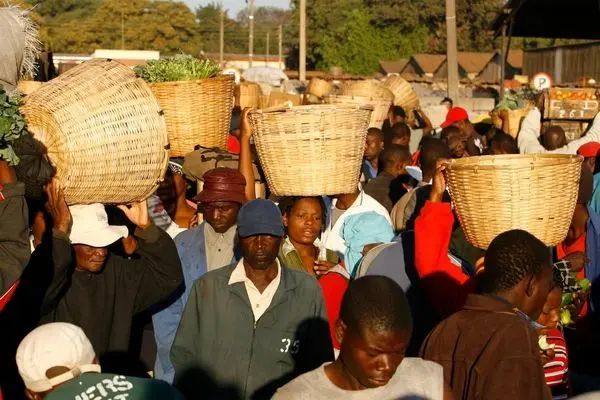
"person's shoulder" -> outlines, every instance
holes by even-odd
[[[222,267],[208,272],[203,275],[194,282],[194,286],[203,286],[208,284],[213,285],[223,281],[227,283],[230,277],[237,265],[237,263],[234,263],[227,266]]]
[[[174,239],[175,243],[182,246],[186,246],[184,245],[191,242],[197,244],[196,241],[199,237],[204,237],[204,223],[199,224],[199,225],[192,229],[185,230],[178,234]]]
[[[295,286],[307,289],[318,289],[317,280],[306,272],[286,266],[285,264],[281,266],[282,275],[283,279],[289,280],[291,284],[295,285]]]
[[[278,389],[273,398],[273,400],[286,400],[290,399],[297,400],[311,400],[319,398],[320,390],[319,392],[318,383],[320,380],[320,374],[324,373],[323,370],[323,365],[314,370],[303,374],[297,377],[285,385]]]
[[[402,362],[402,369],[405,370],[411,371],[412,374],[419,375],[435,377],[439,377],[443,376],[443,367],[439,364],[435,362],[422,359],[423,358],[411,357],[406,357]]]

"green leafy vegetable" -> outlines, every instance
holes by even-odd
[[[26,129],[27,125],[25,120],[19,109],[20,97],[16,96],[11,99],[4,90],[0,86],[0,159],[4,160],[13,166],[19,164],[19,159],[13,150],[11,143],[27,133]]]
[[[211,60],[200,60],[189,55],[179,55],[174,57],[157,60],[153,60],[143,65],[135,67],[134,70],[138,76],[150,83],[194,80],[215,77],[221,72],[219,65]]]
[[[497,105],[495,109],[496,111],[507,110],[514,110],[527,107],[527,103],[535,103],[537,98],[540,94],[540,92],[535,90],[527,87],[516,90],[512,90],[507,93],[504,97],[502,101]]]

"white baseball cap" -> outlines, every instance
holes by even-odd
[[[102,204],[97,203],[88,205],[75,205],[69,207],[71,212],[73,222],[71,230],[70,239],[72,244],[81,244],[99,248],[108,246],[114,243],[120,239],[128,236],[128,230],[126,226],[109,226],[107,214]]]
[[[85,372],[101,372],[100,366],[95,361],[96,356],[92,345],[82,329],[72,324],[58,322],[43,325],[35,329],[24,338],[17,349],[16,360],[19,372],[27,388],[32,391],[38,393],[48,391],[61,384],[76,377]],[[52,378],[46,377],[46,372],[52,367],[67,367],[69,371]]]

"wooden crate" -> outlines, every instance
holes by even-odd
[[[546,96],[544,107],[544,118],[554,120],[590,120],[594,118],[599,111],[599,102],[595,95],[596,89],[581,89],[559,88],[552,88]],[[565,98],[565,95],[578,96],[582,98],[573,100]]]

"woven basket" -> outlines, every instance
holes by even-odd
[[[406,110],[412,110],[420,107],[418,96],[413,89],[410,83],[401,77],[396,75],[392,75],[383,82],[383,86],[389,89],[394,95],[394,104],[403,108]]]
[[[331,92],[333,87],[331,82],[318,78],[313,78],[309,83],[307,89],[307,93],[314,96],[321,98],[328,96]]]
[[[233,93],[235,84],[233,75],[220,75],[216,77],[191,81],[162,82],[150,84],[153,93],[164,111],[168,131],[170,146],[170,156],[175,157],[180,157],[194,150],[196,145],[225,148],[229,132],[233,102]]]
[[[24,99],[21,111],[27,119],[29,131],[48,148],[48,157],[57,168],[57,176],[64,187],[66,200],[69,204],[88,203],[126,203],[143,200],[156,190],[157,184],[163,177],[168,164],[167,135],[165,121],[158,104],[147,84],[142,80],[137,78],[131,69],[114,61],[93,60],[73,68],[43,86]]]
[[[394,101],[394,94],[387,88],[378,81],[374,79],[367,79],[369,80],[347,81],[346,82],[343,87],[343,95],[359,97],[379,98]]]
[[[502,129],[505,133],[510,134],[515,139],[519,133],[521,122],[527,115],[532,108],[521,108],[523,109],[509,110],[504,110],[500,111],[500,118],[502,121]]]
[[[236,105],[241,107],[242,109],[248,107],[257,108],[261,108],[262,104],[261,97],[263,93],[261,87],[257,83],[249,82],[242,82],[236,86],[236,90],[237,94],[236,99]]]
[[[278,196],[308,196],[331,195],[353,192],[357,190],[367,130],[372,108],[367,106],[317,105],[286,108],[280,107],[271,109],[252,111],[249,115],[257,151],[271,191]]]
[[[369,106],[373,108],[370,121],[368,127],[373,127],[381,129],[385,120],[387,119],[392,100],[374,98],[351,96],[329,96],[327,101],[331,104],[340,104],[360,106]]]
[[[533,234],[548,246],[553,246],[565,239],[571,221],[578,194],[582,158],[572,155],[499,155],[464,158],[452,161],[446,175],[450,194],[457,214],[468,241],[478,248],[487,249],[491,241],[499,234],[512,229],[523,229]]]
[[[44,82],[39,81],[21,80],[22,81],[18,81],[17,87],[24,95],[28,95],[30,94],[42,86]]]

